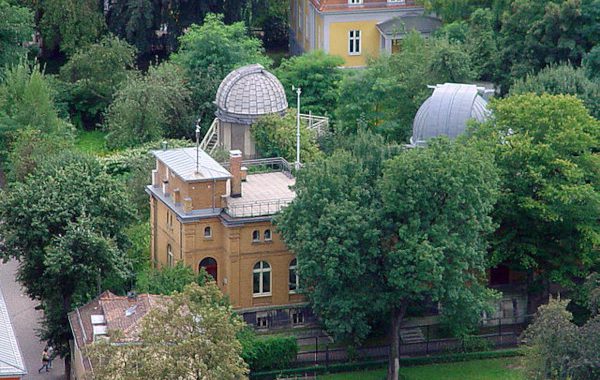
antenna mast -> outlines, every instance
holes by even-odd
[[[298,88],[294,86],[292,86],[292,91],[296,91],[297,97],[297,109],[296,142],[296,159],[295,166],[296,170],[300,170],[300,114],[300,102],[301,88]]]
[[[199,155],[200,135],[200,130],[201,132],[200,126],[201,118],[198,118],[197,122],[196,123],[195,135],[196,139],[196,174],[200,174],[199,167]]]

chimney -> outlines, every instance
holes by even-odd
[[[152,172],[152,186],[156,188],[160,186],[159,179],[159,174],[157,169],[153,169]]]
[[[169,186],[169,181],[166,179],[164,179],[162,185],[162,189],[164,196],[169,196],[170,191]]]
[[[242,197],[242,152],[239,150],[230,150],[230,165],[229,169],[232,176],[230,183],[230,197]]]
[[[192,210],[192,199],[191,197],[187,197],[183,199],[183,207],[184,211],[186,214],[191,212]]]
[[[180,190],[181,189],[177,188],[173,190],[173,202],[177,205],[179,205],[181,202],[181,195]]]

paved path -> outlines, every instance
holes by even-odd
[[[64,380],[64,362],[60,359],[53,361],[53,367],[49,373],[38,374],[37,372],[41,365],[41,354],[45,345],[36,335],[36,330],[39,326],[39,320],[43,313],[34,309],[37,303],[24,294],[20,286],[15,280],[15,275],[18,265],[17,261],[11,261],[4,264],[0,261],[0,288],[2,291],[21,351],[29,374],[24,377],[25,380]]]

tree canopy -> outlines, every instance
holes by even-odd
[[[27,53],[27,48],[23,46],[25,42],[30,41],[33,32],[34,22],[33,12],[27,8],[19,6],[3,0],[0,0],[0,18],[2,22],[0,25],[0,67],[7,67],[13,65],[18,64],[21,59],[24,59]]]

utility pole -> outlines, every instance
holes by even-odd
[[[200,173],[199,168],[199,154],[200,134],[200,130],[201,132],[200,125],[201,119],[199,118],[196,123],[195,135],[196,139],[196,174]]]
[[[297,97],[297,117],[296,140],[296,159],[295,166],[296,170],[300,170],[300,102],[301,88],[297,88],[293,85],[291,90],[296,91]]]

